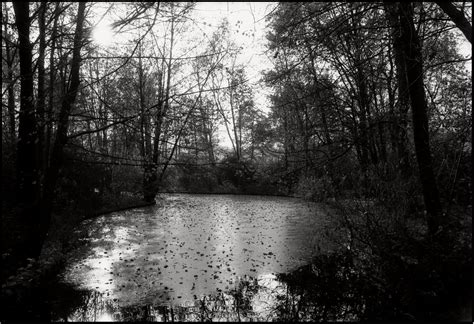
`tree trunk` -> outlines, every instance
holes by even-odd
[[[40,251],[38,248],[38,237],[36,231],[38,220],[36,216],[35,211],[38,202],[37,198],[38,190],[36,143],[37,137],[37,129],[33,97],[32,47],[29,40],[30,32],[29,2],[14,2],[13,7],[15,12],[19,43],[20,81],[21,86],[20,97],[19,128],[17,148],[17,166],[18,198],[21,210],[20,217],[23,224],[25,226],[22,240],[19,247],[19,255],[22,260],[28,257],[37,257]]]
[[[357,71],[356,83],[359,91],[359,95],[360,119],[360,130],[362,145],[363,154],[365,154],[365,159],[368,164],[369,160],[369,155],[371,161],[374,165],[378,163],[378,158],[374,143],[373,136],[373,129],[369,126],[371,126],[371,121],[370,104],[367,86],[366,76],[365,78],[364,72],[360,66],[362,62],[358,56],[356,61],[358,66]]]
[[[11,44],[11,36],[8,32],[8,10],[5,3],[3,3],[2,8],[5,15],[3,19],[3,28],[5,33],[3,38],[5,49],[6,62],[7,66],[8,89],[7,94],[8,98],[7,100],[9,128],[9,140],[13,151],[16,145],[16,132],[15,109],[14,84],[15,84],[13,73],[13,69],[15,53],[14,48]]]
[[[54,64],[54,56],[56,43],[57,31],[57,27],[59,15],[59,2],[56,2],[55,6],[54,15],[54,20],[53,27],[51,35],[51,49],[49,61],[49,96],[48,107],[46,113],[47,118],[44,143],[44,150],[43,163],[47,171],[49,166],[50,148],[53,123],[54,92],[55,73]]]
[[[150,202],[154,201],[156,193],[154,188],[156,181],[156,174],[157,170],[153,164],[152,158],[151,145],[150,123],[148,114],[145,110],[146,103],[144,90],[145,84],[142,60],[142,45],[139,43],[139,64],[138,68],[139,86],[140,108],[141,114],[140,118],[141,124],[142,144],[141,142],[141,152],[144,163],[143,184],[143,201]]]
[[[385,2],[385,9],[388,20],[391,26],[391,36],[393,45],[398,87],[398,110],[395,114],[393,122],[395,123],[394,128],[394,132],[396,139],[396,148],[398,159],[398,164],[401,170],[403,176],[408,177],[410,173],[409,154],[407,145],[408,141],[407,132],[407,125],[408,127],[407,117],[409,106],[409,93],[405,70],[405,63],[401,37],[400,23],[398,19],[397,7],[396,4]]]
[[[80,55],[83,39],[83,24],[85,20],[85,2],[79,2],[78,6],[77,23],[74,38],[74,45],[71,63],[70,81],[65,95],[62,102],[57,128],[56,138],[54,142],[51,155],[50,164],[46,172],[45,187],[45,192],[41,208],[41,219],[39,231],[41,238],[41,245],[49,228],[52,204],[54,192],[58,177],[63,161],[63,148],[67,141],[67,132],[69,124],[69,117],[71,110],[76,98],[80,82],[79,76],[81,59]]]
[[[418,35],[413,22],[413,8],[411,3],[400,2],[399,7],[400,11],[399,14],[401,30],[401,43],[404,51],[405,69],[412,110],[414,140],[421,184],[423,189],[423,194],[425,206],[427,213],[427,220],[430,232],[435,233],[441,222],[441,206],[438,189],[436,183],[434,174],[430,149],[427,110],[427,105],[424,88],[422,64],[422,56],[421,47]]]
[[[145,157],[144,180],[143,184],[144,198],[145,202],[153,202],[159,190],[159,184],[162,179],[165,168],[163,168],[162,174],[158,177],[158,171],[160,151],[159,146],[162,130],[163,120],[170,106],[169,101],[173,53],[174,35],[174,6],[172,3],[171,10],[171,24],[170,49],[167,66],[166,87],[163,99],[163,86],[162,81],[163,75],[160,75],[159,86],[159,95],[157,107],[157,113],[155,119],[155,125],[153,143],[153,150],[151,144],[151,135],[147,125],[147,120],[145,120],[145,149],[147,156]],[[142,63],[140,57],[140,73],[142,73]],[[141,76],[140,86],[142,87],[143,75]],[[143,96],[143,90],[139,93]],[[140,46],[140,56],[142,54]]]
[[[38,157],[37,155],[38,163],[39,181],[40,187],[43,183],[44,171],[45,171],[44,162],[44,153],[43,151],[44,147],[45,113],[45,69],[44,65],[46,44],[45,35],[45,15],[48,3],[44,2],[40,4],[39,19],[39,52],[37,64],[38,65],[37,92],[37,110],[38,132],[38,149]],[[41,186],[39,194],[42,195],[42,189]]]
[[[468,41],[472,44],[472,26],[460,10],[455,7],[452,2],[448,1],[435,1],[439,6],[451,19],[455,24],[463,33]]]
[[[230,93],[230,100],[229,98],[232,121],[232,125],[234,134],[235,144],[235,151],[238,163],[239,162],[240,162],[241,157],[240,152],[240,145],[237,130],[236,120],[234,110],[234,100],[233,93],[234,89],[232,87],[233,80],[232,79],[232,75],[230,81],[229,79]]]

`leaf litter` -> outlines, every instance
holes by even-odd
[[[267,278],[273,274],[291,271],[310,261],[327,212],[320,205],[307,203],[293,198],[262,196],[163,194],[159,205],[112,213],[82,224],[86,227],[88,246],[70,253],[70,262],[63,274],[63,281],[77,286],[85,290],[92,290],[123,307],[140,304],[177,306],[189,304],[203,296],[211,296],[230,289],[243,277]]]

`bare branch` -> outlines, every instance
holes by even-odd
[[[448,1],[435,1],[438,5],[444,12],[444,13],[448,15],[455,24],[461,31],[465,36],[468,41],[472,44],[472,26],[471,24],[460,10],[457,9],[452,2]]]

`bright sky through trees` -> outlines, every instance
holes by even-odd
[[[112,44],[114,36],[115,36],[109,24],[105,23],[99,23],[94,29],[92,33],[92,35],[94,42],[101,45],[106,47]]]
[[[267,57],[265,44],[266,44],[267,23],[266,18],[275,8],[278,3],[272,2],[197,2],[190,16],[190,28],[184,37],[207,39],[216,31],[219,24],[226,18],[229,23],[229,33],[231,40],[242,49],[236,60],[236,64],[243,64],[246,68],[248,82],[254,91],[256,107],[267,114],[269,110],[268,89],[261,81],[262,71],[271,69],[271,64]],[[119,46],[130,42],[131,38],[130,34],[122,32],[116,33],[110,27],[120,10],[118,4],[108,3],[97,3],[94,10],[97,15],[95,25],[92,32],[92,37],[95,43],[101,46],[103,50],[109,51],[115,43]],[[221,144],[225,146],[231,146],[223,128],[220,133]],[[178,47],[180,42],[185,45],[190,45],[187,41],[178,39]]]
[[[265,35],[267,31],[266,24],[266,17],[275,7],[278,4],[274,2],[198,2],[194,12],[195,20],[204,33],[209,35],[216,29],[219,22],[224,18],[229,21],[230,29],[230,35],[237,45],[243,47],[242,54],[237,58],[237,62],[246,65],[247,73],[251,86],[254,90],[256,107],[266,113],[269,111],[269,102],[266,95],[269,92],[261,80],[261,71],[271,68],[271,64],[266,55],[266,51],[265,47],[266,41]],[[228,147],[232,146],[225,133],[223,128],[220,133],[221,145]]]
[[[265,69],[269,69],[271,66],[266,54],[265,44],[266,40],[265,36],[267,31],[266,24],[266,16],[276,7],[277,3],[273,2],[197,2],[195,7],[191,16],[192,26],[189,32],[207,38],[217,29],[219,23],[224,19],[229,20],[231,38],[237,45],[242,47],[242,53],[237,59],[237,64],[242,63],[246,65],[248,76],[253,86],[260,86],[261,71]],[[93,30],[93,39],[95,43],[105,47],[110,46],[113,42],[122,43],[128,40],[128,34],[122,33],[115,34],[110,27],[115,15],[105,12],[109,10],[111,3],[97,3],[95,10],[99,21]],[[258,102],[265,110],[266,102],[264,96],[259,96]],[[118,7],[115,3],[114,7]]]
[[[2,321],[266,321],[453,320],[472,321],[472,117],[472,2],[346,2],[43,2],[2,2],[2,256]]]
[[[267,96],[270,92],[262,81],[262,72],[270,70],[272,65],[266,49],[267,18],[269,14],[275,10],[278,3],[274,2],[197,2],[187,18],[188,29],[176,39],[176,49],[180,48],[183,53],[187,52],[186,56],[199,55],[202,48],[201,44],[207,42],[223,20],[227,20],[229,24],[229,39],[242,49],[234,63],[245,66],[249,85],[253,90],[256,108],[265,113],[269,112],[270,103]],[[115,3],[106,2],[94,4],[94,11],[96,17],[95,26],[92,32],[92,37],[95,43],[100,45],[107,52],[111,51],[114,45],[127,53],[127,46],[133,45],[133,40],[136,30],[130,33],[126,31],[114,32],[110,26],[119,16],[123,16],[124,5]],[[459,45],[460,53],[466,58],[472,56],[472,48],[468,42],[464,40]],[[220,144],[229,148],[231,144],[223,127],[219,132]],[[465,64],[467,70],[471,70],[471,63],[469,59]],[[189,75],[190,71],[184,69],[182,73]],[[194,52],[189,52],[188,48],[194,48]]]
[[[269,66],[268,60],[266,60],[265,49],[266,40],[265,35],[267,31],[265,18],[275,7],[278,4],[274,2],[197,2],[195,12],[196,21],[200,23],[200,27],[207,33],[212,32],[220,21],[225,18],[230,22],[230,33],[232,38],[238,45],[243,46],[243,52],[241,57],[239,57],[239,63],[244,63],[248,64],[250,77],[255,80],[260,78],[259,71],[264,66]]]

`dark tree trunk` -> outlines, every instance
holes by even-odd
[[[463,14],[463,13],[454,6],[452,2],[448,1],[435,1],[439,6],[450,18],[455,24],[463,33],[468,41],[472,44],[472,25]]]
[[[43,152],[44,150],[43,163],[46,170],[47,170],[49,166],[50,149],[51,139],[53,124],[52,117],[53,117],[54,90],[55,77],[54,60],[56,41],[57,31],[57,27],[59,15],[59,2],[56,2],[54,12],[54,20],[53,27],[51,35],[51,39],[49,63],[49,94],[48,105],[45,118],[46,118],[45,131],[44,145]]]
[[[152,160],[154,164],[158,164],[159,162],[160,150],[159,145],[159,141],[161,134],[162,117],[161,112],[163,108],[163,103],[161,99],[160,98],[160,102],[158,104],[158,111],[156,117],[155,123],[155,127],[153,143],[153,153]]]
[[[158,192],[158,170],[160,151],[159,144],[159,140],[161,133],[161,125],[162,119],[161,112],[163,108],[163,103],[160,98],[160,102],[158,104],[158,108],[159,112],[157,113],[154,133],[153,146],[153,151],[149,153],[152,154],[150,162],[150,156],[145,157],[144,180],[143,185],[144,197],[145,202],[153,202]]]
[[[140,109],[141,113],[140,120],[141,137],[142,141],[141,146],[141,152],[144,162],[143,185],[143,200],[147,202],[153,202],[156,195],[157,173],[157,166],[153,162],[153,157],[150,128],[150,119],[147,112],[145,112],[146,101],[145,94],[145,81],[142,62],[142,47],[139,43],[139,65],[138,69],[139,85]]]
[[[358,90],[358,97],[359,111],[358,113],[360,120],[358,124],[359,132],[359,138],[361,154],[361,165],[363,170],[367,170],[366,169],[369,163],[370,144],[369,137],[369,130],[367,108],[368,103],[364,78],[363,73],[358,67],[356,77],[356,82]],[[356,60],[359,62],[361,60]]]
[[[159,87],[158,96],[157,110],[155,118],[155,126],[153,142],[153,152],[152,161],[158,166],[160,155],[160,148],[159,144],[160,142],[161,132],[163,117],[163,113],[165,109],[163,95],[164,97],[163,84],[163,74],[160,72],[158,80]]]
[[[44,153],[43,151],[44,147],[45,113],[45,69],[44,65],[46,41],[45,40],[45,14],[47,7],[47,3],[43,2],[40,6],[39,17],[39,51],[38,62],[37,95],[37,111],[38,133],[38,157],[37,155],[38,163],[38,169],[40,181],[39,180],[40,187],[43,182],[45,168],[44,167]],[[42,188],[40,188],[40,196],[42,193]]]
[[[394,131],[396,143],[396,148],[398,159],[398,164],[401,170],[403,176],[408,177],[410,173],[409,154],[407,143],[408,143],[407,128],[408,124],[407,117],[409,106],[409,93],[405,70],[405,64],[401,36],[400,25],[398,17],[398,9],[396,4],[385,2],[385,8],[388,20],[391,26],[391,32],[397,77],[398,91],[398,100],[397,111],[394,115]]]
[[[76,98],[80,82],[79,74],[81,59],[80,52],[82,47],[83,37],[83,25],[85,18],[85,2],[80,2],[78,6],[77,23],[74,38],[74,45],[71,63],[70,81],[61,105],[61,109],[59,113],[59,118],[57,127],[56,138],[53,145],[50,162],[49,166],[46,173],[44,194],[41,209],[41,221],[39,231],[41,238],[41,244],[44,239],[49,228],[52,204],[55,189],[60,169],[63,162],[63,148],[67,141],[67,132],[69,124],[69,117],[71,110]]]
[[[14,48],[11,43],[11,36],[8,32],[8,11],[4,2],[2,8],[4,12],[5,17],[2,17],[2,27],[4,30],[4,38],[6,62],[7,67],[8,89],[7,94],[8,98],[7,100],[9,128],[9,140],[12,147],[13,151],[16,145],[16,132],[15,109],[14,84],[15,84],[13,73],[13,69],[15,54]]]
[[[36,182],[36,172],[35,143],[37,136],[36,122],[33,95],[32,47],[29,40],[30,27],[29,10],[29,2],[16,3],[15,1],[14,6],[16,17],[16,23],[19,35],[20,84],[21,82],[20,102],[19,125],[19,138],[17,147],[18,153],[18,180],[20,199],[27,201],[33,201],[35,193],[33,183]]]
[[[35,229],[38,222],[35,211],[38,202],[37,198],[38,188],[36,149],[37,131],[33,95],[32,47],[29,40],[30,32],[29,2],[14,2],[13,7],[15,12],[19,43],[20,81],[21,86],[20,97],[19,128],[17,148],[17,164],[18,198],[21,210],[20,215],[25,230],[19,248],[20,258],[35,257],[39,255],[37,236]]]
[[[401,31],[401,45],[403,46],[407,81],[411,104],[413,123],[414,140],[421,184],[423,189],[423,194],[425,206],[427,213],[427,221],[431,233],[435,233],[441,222],[441,206],[438,189],[436,184],[431,155],[429,140],[429,136],[427,110],[427,104],[425,96],[423,77],[421,45],[413,20],[413,8],[411,3],[399,2],[399,11]]]
[[[374,128],[372,127],[371,116],[370,101],[365,73],[360,66],[362,61],[358,57],[357,62],[358,67],[357,76],[357,83],[359,91],[359,99],[361,114],[361,133],[363,137],[363,140],[367,148],[364,148],[370,156],[371,163],[375,165],[378,163],[378,156],[374,141]]]

